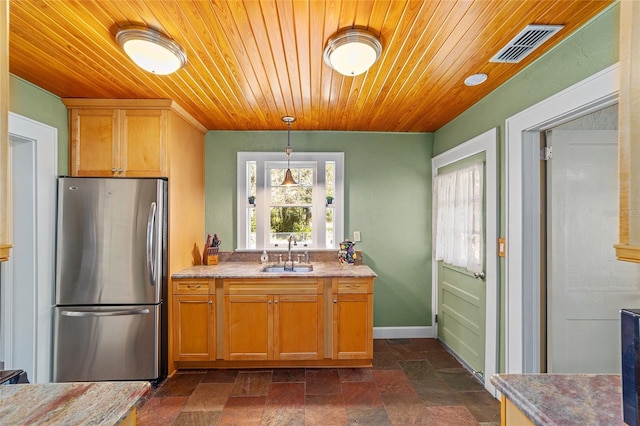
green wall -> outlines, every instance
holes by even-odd
[[[496,126],[500,137],[499,147],[500,177],[500,233],[502,237],[506,234],[505,225],[506,210],[505,199],[505,119],[618,62],[619,3],[615,3],[608,8],[560,44],[456,118],[434,133],[434,156],[462,143]],[[500,292],[501,296],[500,329],[500,371],[504,371],[504,307],[505,269],[504,259],[500,259]]]
[[[351,235],[353,231],[361,231],[362,241],[355,247],[364,252],[365,262],[379,275],[375,282],[374,307],[374,323],[376,327],[395,326],[425,326],[431,324],[431,178],[432,133],[309,132],[292,131],[291,144],[295,152],[345,152],[345,237]],[[228,250],[236,247],[236,155],[238,151],[264,151],[284,152],[287,139],[286,131],[261,132],[249,131],[209,131],[206,136],[205,152],[206,206],[205,226],[208,233],[217,233],[224,242],[223,248]]]
[[[356,246],[365,253],[365,261],[377,272],[374,321],[376,326],[423,326],[431,324],[431,158],[493,127],[499,127],[501,168],[501,234],[504,235],[504,120],[510,116],[617,62],[618,4],[616,3],[534,63],[459,116],[433,134],[334,132],[292,132],[292,146],[299,151],[345,151],[345,236],[356,230],[362,231],[362,242]],[[235,247],[236,185],[236,151],[283,151],[287,132],[238,132],[210,131],[206,137],[206,231],[221,235],[224,250]],[[10,81],[10,111],[58,128],[59,150],[59,174],[68,174],[68,137],[66,108],[59,98],[11,74]],[[504,297],[504,264],[501,264],[501,292]]]
[[[67,110],[60,98],[14,75],[10,75],[9,98],[9,111],[48,125],[58,129],[58,174],[63,175],[68,174],[68,131]]]

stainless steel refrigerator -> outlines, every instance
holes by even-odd
[[[167,240],[167,180],[151,178],[118,178],[60,177],[58,184],[56,286],[56,304],[54,316],[54,337],[53,378],[54,382],[137,380],[158,381],[166,376],[167,340],[166,336]]]

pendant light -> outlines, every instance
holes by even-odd
[[[283,186],[290,186],[297,185],[297,183],[294,179],[291,173],[290,166],[290,156],[293,151],[290,144],[290,131],[291,123],[295,122],[295,117],[289,116],[283,116],[282,121],[286,123],[288,127],[287,147],[286,147],[285,151],[287,158],[287,168],[283,182],[280,184]]]
[[[186,54],[179,44],[160,33],[150,28],[138,26],[127,26],[120,29],[116,35],[116,42],[135,63],[146,71],[159,75],[166,75],[174,72],[182,68],[186,64],[187,60]]]

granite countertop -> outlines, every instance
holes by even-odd
[[[147,382],[85,382],[75,383],[19,384],[0,386],[0,424],[20,425],[57,424],[68,426],[77,425],[117,425],[128,416],[137,405],[142,397],[149,391],[151,385]]]
[[[622,392],[620,375],[584,374],[499,374],[491,376],[491,381],[499,391],[529,418],[535,425],[624,425],[622,418]]]
[[[255,262],[225,262],[221,261],[218,265],[203,265],[193,266],[173,274],[171,278],[254,278],[309,277],[313,278],[322,277],[377,277],[376,273],[367,266],[362,264],[350,265],[343,265],[336,261],[330,262],[310,262],[313,266],[313,271],[309,272],[260,272],[263,267],[269,265],[275,265],[274,261],[262,264]]]

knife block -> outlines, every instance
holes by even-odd
[[[218,252],[219,248],[217,247],[210,247],[210,246],[205,248],[205,252],[203,256],[203,264],[206,265],[217,265],[218,263],[218,258],[219,254]]]

